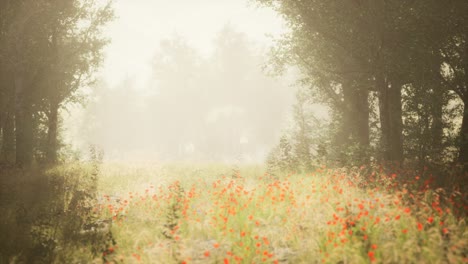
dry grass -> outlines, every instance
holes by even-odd
[[[111,164],[104,165],[99,185],[104,199],[99,209],[102,214],[113,218],[113,233],[118,245],[110,250],[113,261],[117,263],[338,263],[467,263],[468,234],[466,230],[466,194],[427,189],[430,182],[415,176],[404,181],[395,174],[370,174],[363,168],[350,171],[344,171],[321,168],[312,173],[283,175],[277,179],[265,174],[260,167],[252,166],[237,170],[219,165],[138,165],[128,166]]]

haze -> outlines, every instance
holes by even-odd
[[[294,91],[289,80],[270,77],[262,70],[269,57],[267,53],[274,39],[286,31],[284,23],[271,9],[259,8],[249,1],[208,0],[196,1],[157,1],[143,0],[131,1],[121,0],[114,3],[116,18],[108,27],[107,35],[111,42],[106,48],[100,81],[92,87],[92,95],[85,109],[74,109],[65,119],[66,140],[74,149],[85,153],[89,145],[96,145],[104,151],[106,159],[117,160],[181,160],[204,161],[263,161],[267,153],[276,143],[281,132],[286,126]]]

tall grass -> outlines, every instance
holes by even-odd
[[[103,230],[104,220],[94,210],[97,199],[96,179],[98,165],[93,163],[76,163],[48,168],[20,169],[0,167],[0,263],[88,263],[94,260],[99,261],[105,259],[102,254],[113,242],[112,234],[108,228]]]
[[[286,174],[275,177],[265,174],[262,168],[257,166],[235,168],[217,165],[189,165],[185,164],[149,166],[127,166],[104,165],[99,183],[99,188],[103,201],[98,208],[100,213],[113,219],[112,229],[117,245],[109,249],[107,257],[116,263],[330,263],[467,263],[468,234],[466,230],[466,194],[454,191],[449,193],[443,189],[431,189],[432,179],[423,179],[417,175],[403,177],[392,173],[387,174],[362,167],[347,171],[322,168],[308,174]]]

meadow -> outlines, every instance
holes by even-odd
[[[433,188],[435,178],[429,174],[413,175],[409,172],[385,173],[379,166],[347,169],[332,169],[321,167],[312,172],[304,174],[288,173],[267,174],[262,166],[240,166],[172,164],[168,165],[147,164],[143,165],[103,164],[98,182],[99,204],[94,209],[101,217],[112,219],[111,231],[115,242],[103,252],[104,262],[111,263],[390,263],[468,263],[468,235],[466,227],[466,195],[454,188]]]

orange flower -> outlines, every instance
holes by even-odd
[[[422,224],[418,222],[417,225],[418,230],[421,231],[423,230],[423,225]]]
[[[213,247],[214,245],[214,248],[219,248],[220,244],[219,246],[219,243],[214,243]]]
[[[132,256],[137,259],[138,263],[139,261],[140,263],[141,257],[139,254],[133,253]]]
[[[209,251],[205,251],[204,254],[205,257],[209,257],[210,256],[210,252]]]
[[[369,251],[368,253],[368,257],[369,257],[371,261],[375,261],[375,255],[373,251]]]
[[[403,229],[402,231],[405,235],[408,231],[407,229]]]
[[[427,222],[430,224],[432,224],[434,220],[434,219],[431,215],[429,218],[428,216]]]
[[[374,244],[370,247],[375,250],[375,248],[376,250],[378,246],[375,244]]]

